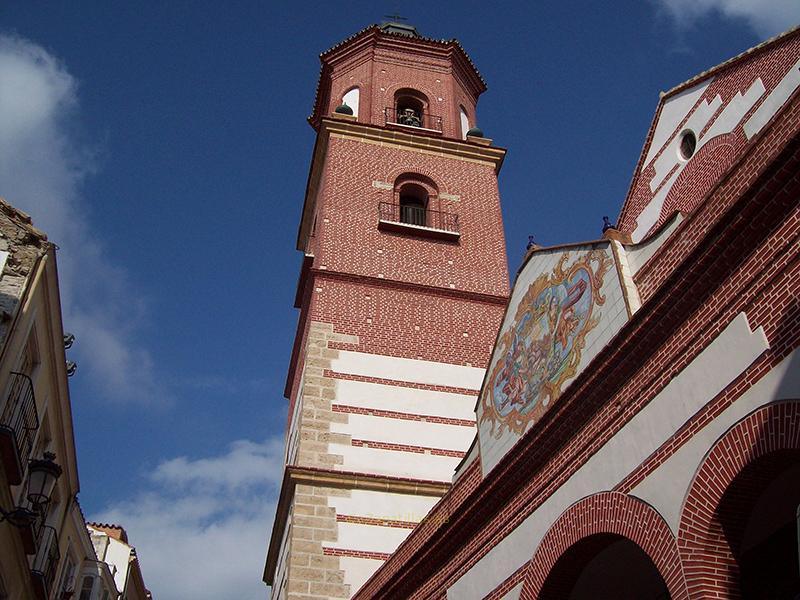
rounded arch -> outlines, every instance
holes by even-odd
[[[415,173],[404,173],[395,179],[394,188],[395,201],[399,209],[400,222],[421,226],[429,226],[428,211],[433,209],[438,193],[438,189],[435,183],[429,178]]]
[[[351,85],[342,95],[341,102],[351,108],[355,117],[358,118],[359,114],[360,98],[360,87],[357,85]]]
[[[425,128],[430,126],[429,120],[430,114],[430,101],[428,95],[416,89],[408,87],[402,87],[394,91],[393,98],[394,121],[402,125]]]
[[[590,550],[598,550],[612,542],[623,539],[633,543],[647,556],[663,580],[672,600],[683,600],[688,598],[676,541],[666,522],[654,508],[640,499],[618,492],[601,492],[580,500],[568,508],[550,528],[542,539],[529,564],[520,598],[524,600],[533,600],[539,598],[550,576],[559,560],[567,555],[568,551],[583,541],[587,542]]]
[[[385,181],[393,183],[393,189],[397,189],[398,182],[408,179],[418,180],[424,183],[430,187],[429,191],[431,196],[437,196],[444,193],[449,193],[448,187],[446,181],[442,179],[442,173],[428,167],[421,162],[414,164],[405,162],[391,165],[385,172]]]
[[[743,549],[741,545],[747,535],[754,508],[765,491],[765,486],[789,466],[797,467],[800,463],[800,400],[784,400],[761,407],[739,421],[717,440],[701,463],[687,492],[682,509],[677,539],[678,547],[685,569],[687,585],[693,589],[693,598],[742,597],[740,585],[740,565]]]
[[[438,196],[438,186],[434,180],[429,176],[411,172],[405,172],[398,175],[394,179],[394,189],[396,193],[400,193],[404,189],[410,186],[416,186],[423,189],[429,198],[434,198]]]

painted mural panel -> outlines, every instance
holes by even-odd
[[[596,244],[561,250],[545,250],[531,258],[518,278],[485,381],[478,406],[479,433],[482,461],[486,473],[516,441],[558,398],[578,373],[627,319],[622,292],[614,266],[613,256],[607,241]]]

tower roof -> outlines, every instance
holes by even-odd
[[[391,33],[411,37],[420,38],[422,37],[414,26],[409,24],[396,21],[383,22],[379,27],[384,33]]]

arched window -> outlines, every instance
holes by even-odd
[[[400,188],[399,198],[400,216],[400,221],[411,225],[426,226],[428,222],[426,218],[428,199],[428,192],[423,186],[413,183],[407,183]]]
[[[358,87],[354,87],[347,91],[342,98],[342,103],[350,107],[353,111],[353,115],[358,118],[359,108],[359,103],[360,91]]]
[[[418,127],[426,127],[425,116],[428,104],[428,100],[426,96],[415,90],[408,88],[399,89],[395,94],[395,108],[396,122],[403,125]]]
[[[462,105],[460,108],[460,120],[462,139],[466,139],[468,130],[470,129],[469,124],[469,119],[467,113]]]

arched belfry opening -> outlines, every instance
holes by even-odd
[[[394,110],[395,122],[399,124],[414,127],[428,127],[428,100],[426,96],[419,91],[409,88],[403,88],[394,93]]]

